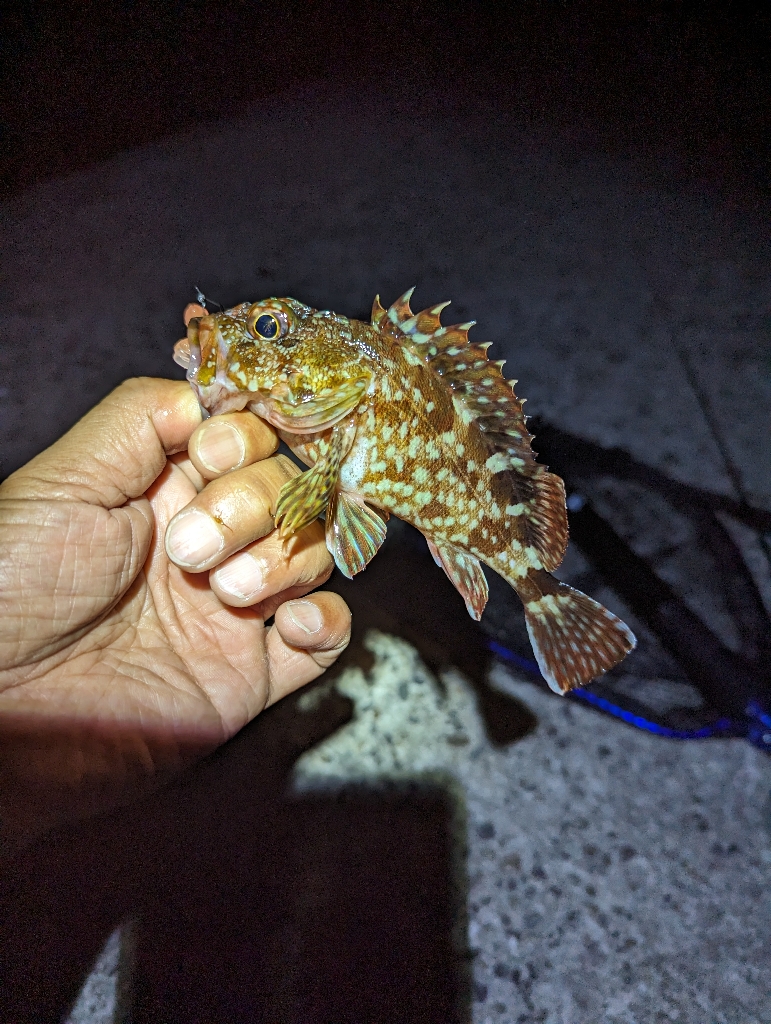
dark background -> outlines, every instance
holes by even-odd
[[[6,6],[0,41],[0,173],[9,196],[157,139],[251,114],[266,99],[342,92],[361,108],[370,86],[438,119],[459,109],[480,165],[506,130],[520,132],[512,161],[552,130],[578,153],[601,153],[655,188],[650,205],[666,219],[682,185],[717,202],[715,209],[758,207],[771,170],[769,3],[299,3],[25,3]],[[25,859],[0,905],[7,1006],[0,1020],[59,1020],[116,922],[139,914],[133,1009],[136,1021],[253,1020],[258,1006],[268,1021],[465,1021],[488,994],[471,986],[471,951],[454,946],[451,932],[463,922],[467,894],[457,886],[457,858],[464,855],[445,791],[365,792],[287,803],[287,775],[299,754],[345,722],[352,708],[335,704],[308,726],[289,700],[272,709],[177,785],[129,811],[52,836]],[[713,951],[715,920],[737,901],[738,876],[716,861],[690,903],[690,853],[705,849],[743,851],[740,783],[705,807],[692,808],[680,751],[663,744],[645,759],[619,731],[613,746],[583,747],[581,757],[592,782],[607,762],[621,792],[601,828],[620,828],[582,847],[588,859],[627,857],[631,840],[660,871],[642,892],[602,878],[597,888],[630,905],[630,929],[649,924],[657,940],[633,963],[657,1000],[671,954],[666,947],[667,875],[671,867],[684,904],[704,914],[691,929],[693,946],[677,952],[699,974],[698,954],[732,965],[735,945],[757,950],[767,912],[756,895],[751,917],[745,892],[736,921],[741,934],[722,961]],[[385,551],[350,592],[360,632],[366,627],[368,587],[374,624],[420,643],[423,660],[483,668],[482,637],[424,550],[390,565]],[[90,344],[78,333],[58,367],[84,359],[88,372],[70,392],[55,373],[47,408],[45,444],[127,372],[173,373],[167,350],[194,282],[190,261],[174,255],[182,278],[153,293],[147,319],[163,323],[163,346],[154,348],[146,336],[126,355],[107,328]],[[340,261],[331,228],[315,260],[289,245],[269,285],[366,315],[347,304],[352,262]],[[475,682],[489,741],[506,750],[536,725],[524,706]],[[376,283],[390,299],[418,277],[406,257],[425,264],[419,218],[402,254],[382,235],[351,246],[354,255],[379,247],[394,283]],[[518,821],[519,842],[545,848],[545,866],[523,867],[520,886],[547,888],[570,844]],[[57,301],[60,269],[34,238],[27,266],[49,266],[46,290],[33,295],[25,344]],[[587,944],[585,967],[585,988],[630,989],[620,941],[607,963]],[[569,761],[570,732],[537,734],[545,765],[532,771],[548,785]],[[410,203],[403,181],[385,158],[380,169],[385,227]],[[584,248],[556,233],[573,194],[553,196],[544,180],[544,227],[534,246],[554,231],[556,249]],[[470,218],[452,227],[460,236],[447,264],[470,267],[486,241]],[[131,242],[129,300],[166,258]],[[89,303],[89,237],[67,251],[76,296]],[[581,320],[568,345],[585,356],[586,383],[596,395],[594,340]],[[592,886],[559,896],[560,911],[597,920]],[[426,201],[424,222],[449,220],[450,197],[422,190],[417,159],[418,205]],[[531,965],[513,957],[504,964],[526,1005]],[[683,756],[721,768],[732,786],[735,751]],[[32,428],[26,419],[9,448],[11,466],[28,457]],[[384,610],[417,626],[408,598],[427,613],[415,636],[382,620]],[[669,758],[668,806],[657,805],[655,766]],[[230,269],[212,283],[240,301],[245,282]],[[698,978],[729,1004],[736,977]],[[671,420],[684,396],[673,394],[643,422]],[[617,810],[640,791],[648,798],[637,822]],[[298,134],[326,108],[311,102],[292,121]],[[290,180],[309,188],[332,177],[312,166]],[[431,266],[420,274],[439,279],[427,298],[443,298],[446,269]],[[129,238],[142,237],[124,205],[114,219]],[[239,272],[252,284],[259,260],[248,249]],[[506,256],[513,285],[525,293],[533,281],[517,284],[517,259]],[[655,859],[665,838],[681,846],[682,865],[670,850]],[[597,805],[569,789],[576,813]],[[524,332],[521,349],[547,344],[538,334]],[[684,987],[673,996],[684,1014],[693,1001]],[[309,158],[323,164],[316,123]],[[522,265],[545,267],[522,242]],[[315,198],[334,207],[336,182]],[[587,217],[609,216],[588,198]],[[564,927],[568,937],[583,927],[579,916]],[[334,229],[353,232],[353,212]],[[697,569],[689,561],[682,577],[692,583]],[[618,245],[597,270],[605,277]],[[764,984],[748,969],[748,988]],[[697,464],[695,435],[685,441]],[[586,276],[589,252],[574,274]],[[660,302],[658,317],[677,320]],[[401,565],[417,578],[396,579]],[[534,1008],[521,1021],[543,1021]],[[493,235],[495,208],[483,228]],[[522,907],[544,895],[524,893]],[[153,191],[138,178],[137,195]],[[603,296],[587,303],[593,317]],[[431,623],[443,627],[429,644]],[[25,292],[23,272],[12,288]]]
[[[356,89],[372,82],[426,100],[473,103],[495,132],[495,107],[517,112],[522,125],[568,127],[578,146],[647,158],[655,175],[675,173],[735,192],[766,187],[769,176],[769,45],[771,9],[767,3],[702,2],[606,2],[599,0],[545,3],[380,2],[334,3],[294,0],[280,3],[124,0],[112,3],[27,2],[6,5],[0,47],[3,80],[0,170],[6,189],[15,190],[181,129],[242,113],[262,98],[315,80]]]

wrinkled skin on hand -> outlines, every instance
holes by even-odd
[[[232,736],[264,708],[321,674],[347,646],[351,616],[339,596],[324,592],[302,597],[329,577],[332,567],[320,523],[313,523],[288,545],[278,540],[271,515],[280,486],[299,471],[284,457],[272,457],[277,441],[271,429],[251,414],[237,413],[202,421],[199,407],[187,383],[142,379],[124,383],[55,444],[0,485],[0,838],[10,850],[55,824],[128,801]]]

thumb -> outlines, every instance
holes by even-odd
[[[143,494],[165,467],[167,455],[186,449],[191,434],[201,422],[200,408],[193,391],[186,382],[137,377],[123,383],[87,414],[62,438],[9,477],[3,484],[4,496],[18,498],[44,498],[50,500],[77,500],[107,508],[117,507]]]

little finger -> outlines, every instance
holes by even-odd
[[[340,656],[350,641],[351,613],[343,599],[337,594],[321,591],[304,598],[287,602],[277,609],[274,624],[268,632],[266,640],[270,682],[269,705],[316,678]]]

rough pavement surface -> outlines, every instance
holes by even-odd
[[[131,152],[67,178],[39,185],[4,205],[1,273],[4,326],[0,358],[0,470],[4,476],[46,446],[121,379],[138,374],[180,376],[169,357],[194,285],[223,305],[285,293],[314,305],[365,318],[375,293],[390,302],[414,283],[423,306],[452,298],[445,321],[478,320],[472,337],[491,341],[532,412],[583,437],[614,446],[686,483],[737,497],[726,454],[750,503],[771,511],[771,362],[767,337],[771,282],[760,214],[723,209],[715,198],[685,191],[660,168],[648,173],[629,162],[580,155],[565,137],[520,133],[501,116],[492,129],[461,109],[401,109],[374,93],[352,101],[312,90],[267,103],[250,117]],[[408,1001],[363,1010],[366,986],[345,1005],[313,989],[314,960],[291,964],[292,985],[280,997],[260,992],[238,1013],[220,992],[223,1020],[419,1020],[569,1024],[676,1022],[684,1024],[768,1024],[771,848],[771,763],[740,740],[677,745],[544,695],[498,668],[491,682],[531,709],[539,725],[520,741],[496,749],[486,740],[462,677],[453,676],[443,692],[410,646],[382,639],[368,674],[342,676],[339,686],[356,707],[353,723],[304,757],[333,753],[338,781],[393,778],[393,765],[382,764],[382,725],[361,706],[368,685],[385,707],[413,708],[394,754],[401,777],[452,779],[451,825],[468,890],[457,897],[456,921],[469,917],[455,972],[454,1008],[435,1018]],[[132,906],[114,909],[94,881],[99,906],[79,984],[75,968],[57,965],[70,980],[52,999],[65,1016],[93,961]],[[312,883],[299,872],[312,898],[264,941],[281,950],[324,909],[329,878]],[[103,994],[74,1004],[72,1021],[106,1021]],[[193,802],[225,799],[194,775],[184,783]],[[148,998],[135,1011],[136,1021],[178,1018]],[[134,992],[150,991],[154,976],[140,956],[134,971]],[[31,937],[42,905],[25,890],[18,895],[20,919],[28,897]],[[14,978],[34,992],[36,978],[20,968]],[[116,975],[115,956],[104,956],[107,981]],[[445,732],[451,728],[468,740],[449,744]],[[57,857],[51,842],[34,863]],[[77,838],[59,844],[72,854]]]

